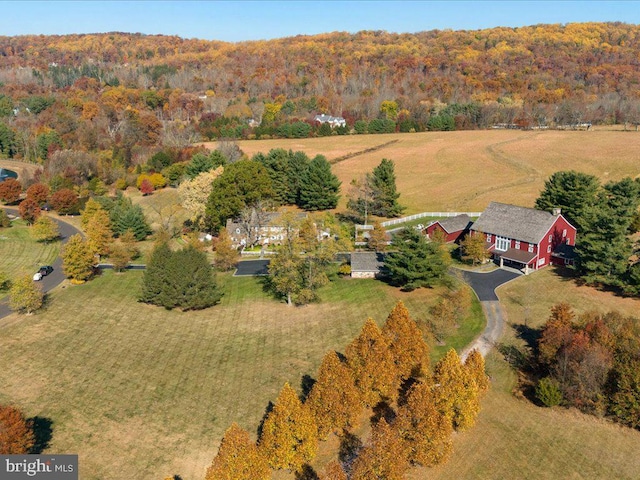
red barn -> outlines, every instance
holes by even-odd
[[[487,247],[495,259],[499,260],[501,266],[506,265],[521,269],[527,273],[532,270],[536,270],[550,264],[561,265],[573,264],[574,255],[573,250],[576,239],[576,228],[567,221],[561,214],[560,209],[554,210],[553,214],[545,211],[492,202],[471,227],[471,234],[481,234],[485,236]]]
[[[427,237],[432,238],[435,231],[440,231],[445,239],[446,243],[456,242],[467,232],[472,223],[472,222],[469,216],[465,214],[461,214],[454,217],[450,217],[436,221],[427,226],[425,230]]]

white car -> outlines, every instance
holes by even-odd
[[[36,272],[33,277],[34,282],[35,281],[39,281],[42,280],[43,276],[40,272]]]

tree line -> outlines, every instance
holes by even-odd
[[[400,301],[392,310],[381,329],[371,318],[366,321],[360,333],[346,348],[344,354],[330,352],[325,355],[312,386],[301,398],[287,382],[262,422],[257,442],[252,441],[250,434],[235,423],[225,432],[217,454],[207,472],[206,479],[235,478],[262,480],[270,479],[272,470],[288,470],[296,473],[296,478],[305,479],[313,478],[363,480],[372,478],[401,479],[412,465],[431,466],[446,462],[452,450],[452,433],[472,427],[480,409],[479,400],[489,385],[482,356],[474,350],[463,364],[453,348],[431,370],[428,347],[405,306]],[[341,457],[330,462],[318,476],[311,465],[321,443],[331,436],[337,436],[341,444]],[[368,438],[360,439],[355,433],[373,409],[372,430]]]
[[[586,312],[578,316],[569,303],[560,303],[553,306],[547,321],[538,332],[529,361],[525,366],[525,372],[535,388],[535,396],[538,402],[549,407],[558,405],[571,406],[596,416],[606,416],[620,423],[636,429],[640,428],[640,411],[638,407],[640,399],[640,330],[637,318],[624,316],[614,311],[608,313]]]

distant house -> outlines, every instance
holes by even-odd
[[[380,276],[382,268],[384,264],[384,254],[379,252],[351,252],[351,278],[376,278]]]
[[[457,242],[462,239],[462,236],[469,231],[469,229],[473,222],[467,214],[462,214],[454,217],[450,217],[433,222],[426,227],[425,232],[428,238],[433,238],[433,234],[437,231],[441,232],[447,243]]]
[[[488,249],[501,266],[506,265],[521,269],[526,273],[546,266],[550,264],[561,265],[573,264],[574,258],[574,249],[576,238],[576,228],[567,221],[561,214],[560,209],[555,209],[553,213],[496,202],[492,202],[471,227],[471,235],[479,234],[484,235],[486,243]]]
[[[316,115],[313,120],[321,124],[327,123],[333,128],[338,127],[342,127],[346,126],[346,120],[342,117],[336,117],[324,114],[320,115]]]

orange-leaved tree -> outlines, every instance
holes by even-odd
[[[349,366],[353,372],[356,386],[360,393],[363,403],[367,406],[373,406],[382,401],[396,401],[400,384],[399,378],[393,357],[389,349],[389,345],[381,330],[370,317],[365,323],[360,333],[347,347],[345,352]]]
[[[248,432],[241,428],[234,422],[226,431],[220,445],[218,452],[206,474],[205,480],[267,480],[271,478],[271,471],[266,460],[250,437]]]
[[[337,356],[336,352],[332,351],[326,354],[319,369],[316,381],[305,403],[310,409],[315,419],[318,429],[318,435],[320,439],[325,439],[332,432],[339,432],[343,429],[353,427],[362,408],[359,393],[355,386],[352,370]]]
[[[563,302],[553,306],[551,310],[551,315],[543,327],[541,336],[538,344],[540,361],[545,364],[551,363],[561,348],[570,344],[573,336],[573,322],[575,315],[572,308],[569,304]]]
[[[464,365],[474,380],[479,390],[479,394],[484,394],[489,388],[489,379],[485,370],[485,360],[481,353],[476,348],[470,352],[465,361]]]
[[[376,479],[393,480],[402,480],[409,467],[405,443],[396,430],[382,418],[373,428],[369,440],[359,453],[352,466],[350,480],[372,480]]]
[[[454,349],[450,349],[447,353],[436,365],[434,369],[434,391],[439,411],[449,419],[456,430],[463,430],[474,425],[479,409],[479,391],[478,386],[468,370],[462,365],[459,357]]]
[[[273,409],[268,415],[264,422],[259,442],[259,447],[271,467],[275,469],[288,469],[294,471],[299,471],[305,463],[310,462],[316,455],[318,444],[317,427],[314,419],[309,409],[301,402],[296,393],[290,385],[286,383],[280,393]]]
[[[0,405],[0,454],[4,455],[21,454],[26,454],[30,452],[35,442],[35,437],[32,425],[27,421],[22,413],[17,409],[11,406],[6,406]]]
[[[429,348],[424,340],[421,332],[417,325],[410,316],[409,312],[401,300],[399,301],[389,315],[382,329],[384,335],[389,343],[390,350],[397,368],[398,374],[402,380],[406,380],[412,376],[419,376],[428,371],[429,361]]]
[[[451,420],[441,413],[438,409],[434,389],[438,387],[431,383],[423,382],[418,382],[409,389],[406,403],[400,407],[394,425],[407,447],[408,461],[425,466],[432,466],[446,461],[452,449],[452,437],[453,430]]]

